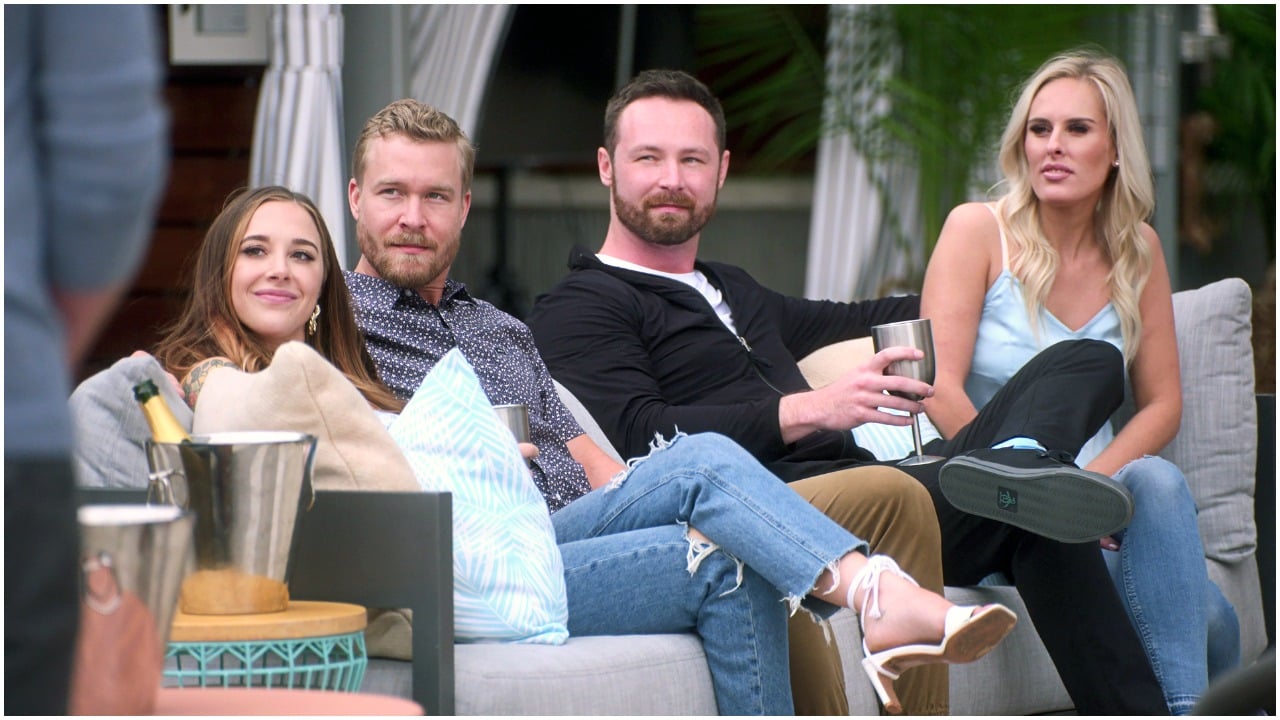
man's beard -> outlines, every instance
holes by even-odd
[[[401,288],[418,289],[430,284],[448,270],[456,256],[459,246],[458,238],[453,243],[431,242],[421,233],[401,233],[390,236],[381,241],[375,239],[367,229],[357,222],[356,231],[361,252],[381,278]],[[431,251],[414,255],[394,253],[390,250],[390,245],[414,245],[427,248]]]
[[[674,246],[683,244],[699,233],[715,214],[716,204],[714,198],[708,206],[700,206],[689,196],[679,193],[659,193],[643,199],[637,204],[631,204],[620,198],[616,184],[611,189],[616,215],[623,226],[646,243],[662,246]],[[649,213],[650,208],[661,205],[674,206],[689,210],[688,216],[670,212],[655,217]]]

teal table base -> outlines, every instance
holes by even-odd
[[[253,687],[330,690],[356,692],[361,686],[367,666],[367,657],[363,631],[332,636],[274,640],[205,642],[169,642],[163,679],[165,687]]]

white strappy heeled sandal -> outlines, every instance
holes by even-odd
[[[872,653],[866,644],[864,632],[862,665],[886,710],[894,715],[904,711],[892,685],[906,669],[933,663],[963,664],[977,660],[994,648],[1015,626],[1017,619],[1015,614],[1002,604],[991,604],[982,606],[953,606],[945,614],[943,640],[937,644],[909,644]],[[882,617],[879,600],[879,583],[881,574],[888,571],[918,586],[915,580],[907,574],[888,556],[874,554],[856,575],[848,590],[847,603],[852,609],[855,593],[862,588],[866,589],[859,618],[861,627],[865,627],[865,618],[869,615],[874,619]]]

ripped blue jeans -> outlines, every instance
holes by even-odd
[[[718,434],[679,435],[669,442],[657,440],[649,457],[631,461],[625,473],[551,515],[565,563],[569,592],[569,634],[601,634],[620,624],[634,632],[672,632],[696,630],[703,639],[721,714],[790,714],[791,703],[785,618],[801,606],[823,620],[839,608],[809,595],[821,573],[850,551],[868,552],[867,544],[837,525],[779,480],[732,440]],[[618,553],[627,559],[609,571],[589,543],[620,543]],[[591,583],[592,609],[575,607],[574,582]],[[685,618],[690,624],[684,628],[652,624],[667,616]],[[688,527],[697,528],[711,543],[684,537]],[[618,594],[618,603],[599,596],[601,585]],[[779,624],[766,635],[754,630],[763,621]],[[679,558],[672,556],[671,540],[678,540]],[[763,594],[770,601],[758,608],[756,598]],[[585,613],[593,625],[611,628],[593,633]],[[666,549],[647,548],[644,543],[659,543]],[[596,577],[575,577],[579,571]]]

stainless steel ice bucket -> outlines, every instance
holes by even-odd
[[[194,614],[237,614],[282,611],[288,607],[287,578],[293,551],[296,522],[314,498],[311,482],[316,437],[294,432],[241,432],[194,435],[189,443],[147,443],[147,452],[151,470],[151,500],[171,503],[194,511],[196,569],[183,583],[180,601],[182,612]]]

